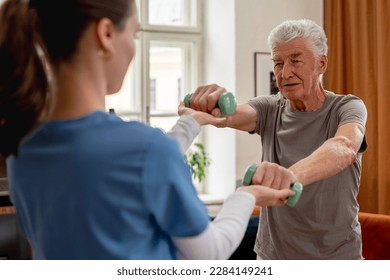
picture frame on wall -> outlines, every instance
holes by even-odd
[[[254,96],[256,97],[262,95],[273,95],[277,94],[279,90],[277,86],[276,78],[273,71],[273,64],[271,58],[271,54],[268,52],[254,52],[254,85],[255,91]]]

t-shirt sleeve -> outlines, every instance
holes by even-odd
[[[176,143],[171,139],[161,133],[156,131],[149,151],[147,152],[144,170],[142,175],[144,186],[143,190],[143,195],[147,209],[163,231],[170,236],[181,237],[196,236],[205,230],[210,220],[205,206],[200,200],[192,183],[190,170],[180,152]]]
[[[276,95],[261,96],[254,98],[248,101],[248,104],[255,110],[257,115],[256,124],[255,130],[249,133],[256,133],[260,135],[263,135],[264,130],[267,123],[274,121],[276,105],[281,102],[281,98],[280,93]]]
[[[342,100],[339,112],[339,120],[340,118],[339,126],[349,123],[355,122],[365,127],[367,119],[367,111],[365,105],[362,100],[352,95],[348,95]]]
[[[345,124],[350,123],[356,123],[360,124],[364,129],[366,124],[367,118],[367,110],[363,101],[357,97],[352,95],[347,95],[342,101],[340,107],[338,111],[339,117],[339,127]],[[364,136],[359,152],[363,152],[367,150],[368,145],[367,143],[366,136]]]

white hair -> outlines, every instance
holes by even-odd
[[[318,25],[314,21],[306,19],[300,19],[298,20],[288,20],[283,22],[277,26],[273,29],[268,37],[268,44],[271,50],[278,44],[283,42],[287,42],[296,39],[304,38],[305,39],[309,39],[312,44],[314,48],[313,50],[315,54],[320,55],[327,55],[328,50],[327,39],[323,28]]]

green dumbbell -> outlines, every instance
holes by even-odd
[[[301,183],[297,182],[296,182],[292,184],[290,188],[295,192],[295,195],[288,197],[287,201],[287,205],[291,207],[295,206],[296,204],[299,200],[301,196],[303,187]],[[252,183],[252,178],[255,173],[257,168],[257,164],[254,163],[249,166],[246,171],[243,180],[243,185],[251,185]]]
[[[235,96],[230,92],[226,92],[221,95],[220,96],[218,100],[217,106],[220,110],[223,115],[232,115],[236,110],[237,104]],[[190,93],[185,96],[184,100],[186,107],[190,107],[190,99],[192,95],[192,93]]]

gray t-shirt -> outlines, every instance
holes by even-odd
[[[305,186],[300,200],[295,207],[264,207],[261,214],[259,227],[254,250],[262,259],[362,259],[361,229],[358,220],[359,206],[357,200],[361,176],[361,168],[362,154],[367,146],[364,140],[355,162],[334,176]],[[280,93],[272,96],[263,96],[250,100],[249,104],[257,111],[257,122],[255,132],[261,136],[263,149],[262,161],[274,162],[287,168],[302,159],[310,155],[328,139],[334,136],[339,126],[350,122],[358,123],[365,128],[367,113],[364,103],[358,98],[352,95],[337,95],[327,90],[327,97],[322,107],[314,112],[291,111],[290,101],[284,98]]]

